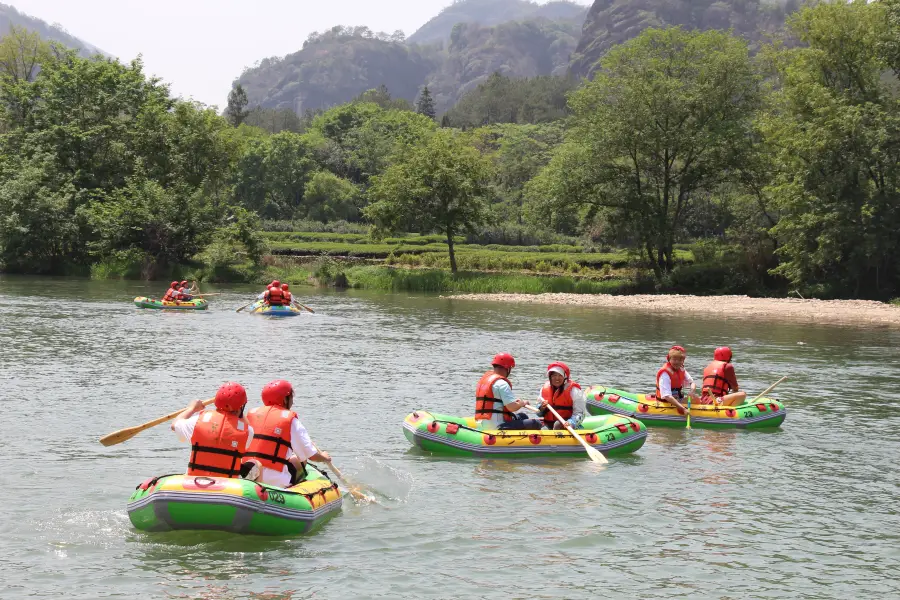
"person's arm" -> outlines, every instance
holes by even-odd
[[[659,384],[661,399],[674,405],[684,412],[685,408],[673,395],[671,387],[671,378],[667,372],[663,372],[659,377]]]
[[[191,440],[193,432],[200,415],[203,411],[203,406],[201,401],[194,401],[172,422],[170,429],[176,433],[180,441],[187,442]],[[199,409],[195,410],[197,404],[199,402]]]
[[[500,399],[503,404],[505,409],[509,411],[514,412],[529,404],[528,401],[520,399],[516,399],[513,394],[511,388],[507,382],[502,380],[498,380],[492,385],[495,397]]]
[[[302,461],[312,460],[318,462],[331,462],[331,457],[327,452],[318,450],[312,442],[308,432],[299,419],[295,418],[291,424],[291,447],[295,455]]]
[[[573,400],[573,415],[567,420],[574,428],[578,428],[584,418],[586,410],[586,402],[584,392],[581,388],[573,387],[571,391],[571,395]]]
[[[739,391],[739,388],[734,367],[730,363],[726,365],[725,370],[726,379],[731,389],[731,392],[735,392]]]
[[[696,383],[689,373],[684,369],[684,381],[689,387],[689,394],[694,401],[699,401],[699,398],[696,393]]]

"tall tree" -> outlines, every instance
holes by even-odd
[[[233,87],[228,96],[228,103],[225,111],[225,115],[233,126],[237,127],[247,118],[248,112],[246,108],[248,101],[247,95],[242,85],[239,83]]]
[[[635,39],[611,50],[603,59],[601,72],[571,96],[572,126],[547,168],[528,186],[537,217],[544,223],[554,212],[582,210],[589,217],[605,211],[619,226],[627,229],[658,276],[674,267],[674,248],[687,208],[695,195],[715,189],[729,177],[741,162],[741,154],[758,100],[758,79],[751,67],[746,42],[719,31],[691,32],[673,28],[664,30],[647,30]]]
[[[375,223],[374,235],[378,236],[412,227],[423,233],[436,231],[446,234],[451,270],[455,275],[457,268],[453,237],[464,231],[472,231],[484,222],[486,214],[485,197],[489,190],[490,164],[477,149],[466,143],[460,133],[445,129],[438,129],[421,144],[413,148],[381,175],[373,178],[369,194],[373,201],[365,210],[365,215]]]
[[[437,117],[436,116],[434,101],[428,88],[426,85],[422,90],[416,104],[416,112],[420,114],[424,115],[433,120]]]

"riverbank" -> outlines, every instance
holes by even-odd
[[[478,300],[511,303],[555,304],[584,307],[613,308],[662,314],[700,313],[732,318],[773,320],[778,319],[825,324],[900,326],[900,306],[873,301],[859,300],[827,300],[788,298],[756,298],[732,295],[724,296],[656,295],[641,294],[631,295],[549,293],[545,294],[460,294],[445,297],[457,300]]]

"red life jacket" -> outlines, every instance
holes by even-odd
[[[169,288],[164,296],[162,300],[169,302],[174,302],[177,294],[177,290],[173,288]]]
[[[283,291],[283,298],[284,298],[283,302],[285,306],[290,306],[292,303],[292,295],[290,291]]]
[[[277,406],[261,406],[249,411],[247,418],[254,431],[254,436],[244,458],[257,458],[263,467],[280,471],[290,463],[287,459],[288,452],[291,448],[291,426],[293,419],[299,418],[295,412]]]
[[[234,478],[239,477],[242,458],[249,434],[248,423],[236,414],[216,411],[207,411],[201,413],[197,421],[191,438],[192,450],[187,474]]]
[[[194,297],[189,293],[188,288],[180,287],[177,292],[177,300],[190,301]]]
[[[662,399],[659,382],[660,382],[660,376],[664,373],[668,373],[670,378],[672,394],[677,400],[681,400],[683,397],[682,389],[684,384],[684,374],[685,372],[683,368],[675,371],[668,362],[658,371],[656,378],[656,399]]]
[[[728,362],[713,360],[705,369],[703,373],[702,396],[711,396],[717,398],[724,396],[732,390],[731,385],[727,377],[727,370]]]
[[[571,394],[573,388],[581,389],[578,383],[570,381],[565,384],[562,390],[557,391],[552,388],[548,380],[541,389],[541,398],[549,403],[559,414],[565,421],[573,416],[573,399]],[[548,425],[557,420],[554,414],[548,410],[544,416],[544,420]]]
[[[284,304],[284,295],[283,291],[279,288],[271,287],[273,288],[269,288],[265,294],[264,299],[267,304],[271,306],[280,306]]]
[[[495,398],[492,387],[495,382],[499,380],[505,381],[512,386],[508,379],[492,371],[488,371],[482,376],[477,385],[476,390],[476,399],[475,420],[490,420],[493,414],[502,414],[506,422],[512,421],[514,417],[512,412],[507,410],[500,399]],[[499,409],[496,405],[500,404]]]

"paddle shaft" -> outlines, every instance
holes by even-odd
[[[687,408],[686,413],[686,429],[691,429],[690,423],[690,419],[691,401],[692,397],[688,396]]]
[[[300,303],[295,300],[292,300],[293,303],[299,307],[304,309],[312,313],[315,313],[315,311],[309,307]]]
[[[346,486],[347,486],[352,496],[358,500],[364,499],[369,500],[367,496],[353,487],[350,482],[346,479],[337,467],[330,460],[326,462],[339,480]]]
[[[115,445],[124,442],[145,430],[171,420],[175,418],[186,409],[183,408],[179,410],[140,425],[119,430],[103,437],[99,440],[102,445],[107,446]],[[207,406],[215,401],[214,397],[203,401],[203,405]]]
[[[777,386],[788,378],[788,376],[784,376],[761,393],[756,397],[749,402],[752,403],[761,398],[772,390]]]
[[[588,454],[592,461],[600,463],[609,463],[603,454],[588,444],[575,430],[567,421],[563,419],[555,409],[548,403],[546,407],[555,417],[584,448]],[[525,408],[534,412],[539,412],[538,409],[529,405],[525,405]]]

